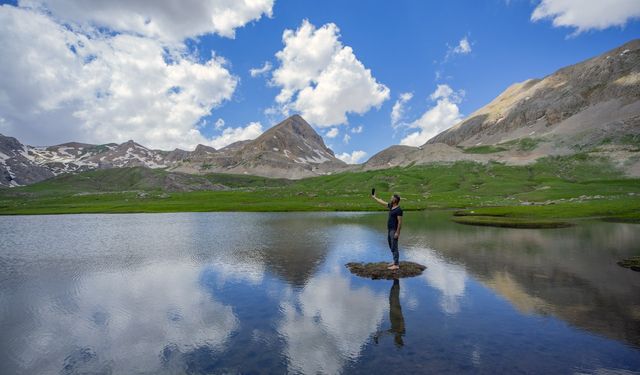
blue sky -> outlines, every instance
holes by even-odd
[[[640,1],[616,0],[603,9],[585,9],[596,5],[568,0],[410,1],[308,1],[266,0],[266,11],[249,17],[231,29],[236,37],[230,38],[228,28],[202,32],[175,27],[177,37],[145,35],[167,49],[179,49],[204,66],[214,53],[225,60],[219,64],[230,74],[220,99],[209,101],[203,111],[184,118],[191,126],[180,131],[201,133],[193,140],[210,141],[217,146],[236,139],[229,129],[240,129],[259,122],[251,134],[268,129],[288,114],[300,112],[296,94],[284,104],[275,100],[288,81],[273,83],[273,74],[284,64],[275,54],[284,49],[283,32],[290,29],[295,37],[306,19],[315,33],[328,23],[336,26],[335,38],[340,48],[351,47],[353,55],[371,74],[370,88],[377,97],[354,104],[362,114],[354,113],[347,104],[341,110],[346,116],[346,124],[333,114],[317,115],[312,123],[336,153],[346,156],[361,150],[369,157],[390,145],[409,142],[407,136],[420,130],[413,142],[424,143],[431,129],[446,128],[486,104],[511,84],[530,78],[542,77],[564,66],[573,64],[618,46],[640,35]],[[143,144],[151,142],[154,147],[171,148],[171,138],[147,137],[153,126],[163,126],[163,117],[154,118],[142,109],[140,113],[131,110],[113,118],[105,117],[97,123],[92,113],[106,113],[104,101],[87,100],[70,95],[70,99],[34,109],[24,104],[25,108],[39,114],[30,117],[15,114],[22,103],[16,99],[7,104],[0,100],[0,132],[18,137],[28,143],[82,140],[97,142],[120,141],[130,136]],[[122,5],[122,9],[104,11],[105,16],[98,19],[98,11],[70,11],[47,0],[5,4],[1,10],[15,23],[3,26],[0,42],[6,44],[16,39],[18,21],[27,23],[32,13],[44,12],[55,24],[64,25],[76,35],[82,35],[80,24],[92,24],[111,34],[142,34],[137,30],[110,23],[106,17],[119,17],[117,12],[142,14],[146,9]],[[444,100],[448,114],[441,124],[430,124],[428,119],[418,124],[422,115],[437,106],[439,100]],[[402,116],[392,126],[391,111],[402,93],[411,93],[412,97],[404,103]],[[50,111],[48,118],[66,124],[77,120],[78,126],[39,124],[40,128],[28,122],[44,122],[46,111]],[[19,75],[10,61],[6,57],[0,61],[0,73]],[[12,99],[25,93],[12,91],[12,82],[2,82],[4,94]],[[251,76],[250,69],[262,67],[267,61],[273,69],[255,77]],[[171,17],[155,11],[148,14],[151,25],[157,17],[166,17],[165,24],[174,22]],[[118,67],[104,52],[92,52],[107,62],[101,66]],[[175,146],[190,147],[180,132],[175,132]],[[544,5],[547,17],[534,21],[531,16]],[[213,83],[197,95],[217,95]],[[303,107],[308,111],[314,111],[319,99],[315,98]],[[446,85],[450,90],[433,97],[439,85]],[[9,13],[9,7],[27,9],[30,13]],[[40,95],[44,86],[34,86],[34,95]],[[127,122],[115,131],[112,124],[119,121]],[[312,78],[307,86],[312,89],[319,83]],[[121,108],[124,104],[120,101],[106,108]],[[332,138],[326,136],[333,128],[339,134]],[[137,129],[138,122],[152,124]],[[114,88],[109,95],[116,97],[119,92]],[[136,84],[143,87],[151,78]],[[226,131],[227,138],[216,141]],[[116,87],[111,80],[105,87]],[[176,18],[175,25],[186,21]],[[353,132],[362,125],[361,133]]]

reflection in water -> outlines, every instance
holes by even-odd
[[[452,224],[435,215],[427,215],[425,219],[408,222],[404,236],[409,248],[407,257],[415,261],[421,259],[429,264],[426,274],[437,267],[438,262],[432,265],[419,249],[427,246],[437,250],[449,273],[450,265],[463,264],[462,272],[469,272],[475,278],[510,301],[516,308],[525,313],[552,314],[574,325],[640,346],[640,320],[637,313],[640,309],[640,280],[634,272],[628,272],[616,265],[616,261],[640,250],[637,246],[640,237],[637,225],[586,222],[571,228],[548,230],[511,230],[500,228],[478,227]],[[437,287],[437,281],[451,276],[440,275],[432,279],[430,285]],[[451,288],[456,283],[446,282],[447,287]]]
[[[422,264],[427,265],[427,268],[420,277],[424,278],[431,287],[435,288],[441,292],[440,305],[441,310],[447,314],[457,314],[460,310],[460,300],[465,296],[465,282],[467,277],[466,270],[461,266],[448,263],[436,255],[434,251],[430,249],[412,247],[407,249],[406,257],[410,260]]]
[[[25,336],[15,342],[12,351],[22,365],[23,372],[36,374],[57,373],[63,366],[63,372],[71,373],[104,371],[118,373],[147,372],[160,371],[163,366],[159,355],[169,347],[184,352],[203,347],[216,352],[223,351],[230,334],[239,327],[231,307],[217,302],[198,285],[198,270],[186,265],[174,264],[155,264],[131,271],[119,273],[98,273],[85,278],[69,290],[70,295],[48,295],[32,296],[30,311],[37,326],[22,327],[26,332]]]
[[[585,222],[573,228],[546,231],[462,226],[450,222],[446,213],[410,213],[403,232],[404,258],[428,265],[422,276],[389,283],[350,276],[343,265],[350,261],[378,261],[387,257],[389,251],[379,235],[384,229],[383,212],[371,214],[335,213],[264,214],[234,213],[131,215],[76,215],[0,218],[0,374],[140,373],[369,373],[373,372],[442,373],[592,373],[601,368],[622,373],[640,370],[640,278],[635,272],[619,268],[614,261],[638,252],[639,226]]]
[[[376,331],[382,320],[386,307],[383,295],[375,293],[367,287],[354,288],[350,283],[350,277],[334,272],[313,277],[295,299],[280,303],[284,316],[278,327],[278,331],[286,342],[285,352],[290,371],[308,374],[325,373],[339,373],[346,362],[356,360],[371,334]]]
[[[400,283],[399,279],[394,279],[389,294],[389,317],[391,328],[385,331],[379,331],[374,337],[374,341],[377,345],[381,336],[388,334],[394,335],[394,344],[399,348],[404,346],[403,336],[405,335],[405,323],[400,302]]]

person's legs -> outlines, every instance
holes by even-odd
[[[388,243],[388,244],[393,256],[393,243],[394,239],[393,236],[395,232],[393,231],[388,230],[388,237],[387,235]],[[392,262],[387,265],[389,266],[391,266],[395,265],[395,261],[392,261]]]
[[[400,265],[399,264],[399,255],[398,244],[398,240],[394,238],[395,232],[395,230],[390,230],[388,233],[388,240],[389,246],[393,256],[393,264],[396,266]]]

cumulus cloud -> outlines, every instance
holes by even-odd
[[[368,154],[364,151],[360,150],[356,150],[351,153],[343,152],[345,153],[338,154],[335,156],[339,159],[343,161],[348,164],[357,164],[361,162],[367,155]]]
[[[348,144],[350,142],[351,136],[349,134],[345,134],[343,138],[343,143]]]
[[[253,68],[249,70],[251,77],[257,77],[264,74],[268,73],[272,69],[272,65],[270,61],[266,61],[262,67],[258,68]]]
[[[6,5],[0,7],[0,93],[0,111],[3,115],[3,132],[33,144],[45,144],[73,140],[96,143],[121,142],[132,139],[154,148],[192,148],[198,143],[214,145],[221,143],[218,139],[209,139],[200,132],[203,117],[211,114],[212,110],[231,98],[239,80],[229,72],[224,59],[214,55],[206,59],[188,51],[184,44],[170,44],[151,31],[139,30],[125,18],[114,17],[113,21],[123,25],[107,24],[112,30],[93,27],[112,6],[110,2],[90,3],[98,8],[95,13],[82,19],[83,3],[69,13],[70,21],[87,22],[81,27],[75,27],[53,16],[68,6],[65,1],[39,2],[32,1],[23,3],[33,8],[24,8]],[[166,4],[150,12],[148,17],[162,25],[171,21],[157,15]],[[147,5],[133,1],[132,5],[140,15]],[[219,27],[219,32],[229,36],[231,26]],[[185,32],[181,36],[199,35],[195,31]],[[183,15],[178,11],[175,22],[180,23]],[[247,132],[254,135],[256,127],[252,125]],[[131,33],[117,32],[113,30],[125,30]],[[217,129],[224,126],[216,122]]]
[[[334,128],[336,127],[332,128],[328,131],[325,134],[326,137],[331,138],[335,138],[339,133],[339,132],[338,128]]]
[[[73,0],[20,0],[20,6],[46,10],[56,18],[85,27],[101,26],[119,32],[125,32],[173,43],[178,43],[185,39],[213,33],[226,37],[234,38],[236,29],[252,21],[260,19],[264,15],[271,17],[274,0],[241,0],[237,1],[219,0],[208,1],[198,0],[185,0],[178,2],[170,0],[158,0],[152,1],[140,0],[77,1]]]
[[[217,149],[222,148],[230,144],[238,141],[255,139],[262,134],[263,130],[262,126],[260,122],[252,122],[244,127],[230,128],[232,127],[225,128],[220,135],[207,142],[208,144]]]
[[[411,133],[401,140],[401,145],[420,146],[434,136],[449,128],[463,119],[458,106],[464,95],[464,90],[455,91],[447,85],[438,85],[435,91],[431,94],[430,99],[436,102],[435,106],[428,108],[420,118],[409,124],[409,128],[414,128],[419,130]]]
[[[351,133],[358,134],[362,133],[363,129],[363,126],[361,125],[358,126],[353,128],[351,128]]]
[[[330,23],[317,28],[305,19],[297,30],[285,30],[283,37],[284,48],[275,54],[281,65],[273,72],[271,83],[281,89],[275,100],[285,114],[292,110],[298,112],[311,123],[320,127],[328,127],[347,123],[347,113],[364,114],[372,108],[378,107],[389,98],[389,90],[385,85],[378,83],[369,70],[356,57],[351,47],[343,45],[340,41],[339,29],[335,24]]]
[[[597,1],[567,0],[542,0],[534,10],[531,16],[533,22],[545,19],[550,19],[554,27],[569,27],[574,28],[576,34],[590,30],[601,30],[615,26],[624,26],[629,20],[640,18],[640,2],[636,0],[619,0]]]
[[[413,93],[409,92],[401,93],[392,108],[391,117],[391,123],[394,128],[398,125],[400,121],[404,116],[405,106],[406,103],[413,98]]]

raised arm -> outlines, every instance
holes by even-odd
[[[372,195],[371,197],[377,202],[382,205],[386,207],[387,207],[388,203],[387,202],[383,200],[378,198],[376,195]]]

